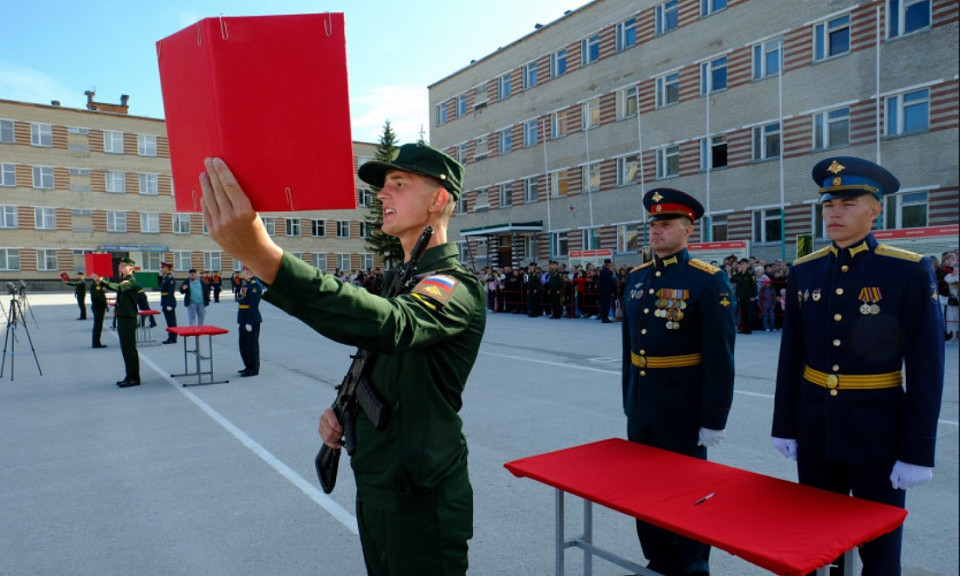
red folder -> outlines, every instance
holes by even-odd
[[[84,253],[85,267],[85,272],[88,277],[95,274],[104,278],[109,278],[113,276],[112,258],[110,253]]]
[[[60,274],[60,278],[65,282],[70,280],[70,278],[68,274],[64,272],[61,272]]]
[[[347,81],[345,38],[343,13],[274,16],[206,18],[156,43],[177,210],[181,212],[201,212],[199,174],[204,171],[203,158],[218,156],[226,161],[258,212],[356,208],[356,201]]]

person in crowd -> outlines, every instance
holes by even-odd
[[[159,286],[160,290],[160,300],[161,308],[167,328],[177,327],[176,304],[176,281],[172,274],[172,265],[166,262],[162,262]],[[176,343],[177,339],[177,335],[173,332],[169,332],[167,337],[161,344],[169,344]]]
[[[467,444],[460,415],[466,381],[478,354],[486,322],[483,288],[479,280],[459,263],[456,244],[447,240],[447,228],[461,191],[464,166],[446,154],[423,143],[401,145],[391,161],[367,161],[358,170],[359,179],[379,189],[377,195],[383,206],[383,232],[399,238],[407,261],[427,225],[434,230],[427,248],[417,263],[413,282],[388,300],[325,274],[276,245],[226,164],[220,159],[208,159],[201,181],[205,222],[213,240],[252,270],[268,287],[264,299],[297,317],[322,334],[340,343],[358,346],[376,355],[365,386],[387,406],[395,407],[386,425],[379,431],[361,411],[355,419],[355,448],[350,461],[357,485],[356,516],[367,571],[370,576],[466,575],[468,567],[468,544],[473,528],[473,495],[467,468]],[[345,429],[331,408],[322,413],[318,430],[326,446],[340,450]]]
[[[188,321],[191,326],[204,325],[206,308],[210,302],[210,291],[207,284],[198,275],[196,269],[190,269],[188,272],[188,278],[181,283],[179,290],[184,297],[184,305],[188,312]]]
[[[527,274],[527,291],[528,315],[531,317],[539,317],[541,314],[541,289],[540,270],[536,263],[532,262],[528,265]]]
[[[563,312],[563,284],[562,275],[556,261],[550,261],[547,274],[545,276],[545,286],[548,294],[550,318],[554,319],[558,319],[562,318]]]
[[[599,307],[599,316],[602,323],[611,323],[611,310],[617,287],[617,281],[612,261],[611,259],[604,259],[603,265],[599,272],[598,285],[600,306]]]
[[[857,157],[839,156],[822,159],[812,169],[830,245],[795,261],[787,278],[787,305],[779,357],[772,428],[773,446],[785,456],[797,461],[799,483],[904,508],[906,490],[930,481],[932,476],[944,374],[943,323],[935,289],[935,276],[929,259],[914,253],[878,243],[871,231],[882,209],[882,197],[896,193],[901,183],[881,165]],[[899,576],[903,526],[859,547],[864,576]]]
[[[682,191],[657,187],[643,196],[643,204],[649,215],[650,237],[654,258],[633,270],[626,279],[623,302],[622,395],[629,440],[702,459],[707,459],[707,449],[722,442],[733,395],[735,321],[731,307],[731,290],[724,271],[689,256],[687,245],[696,221],[703,215],[703,207],[697,200]],[[637,519],[637,532],[649,569],[665,575],[708,575],[710,547]]]
[[[763,329],[767,332],[773,332],[777,330],[776,319],[777,293],[771,279],[764,271],[764,267],[757,267],[759,276],[758,286],[759,302],[761,313]]]
[[[944,307],[945,323],[945,340],[950,341],[955,341],[960,338],[960,299],[958,299],[958,288],[960,288],[960,268],[958,268],[958,255],[957,250],[944,254],[941,268],[943,272],[943,281],[947,288],[946,303]]]
[[[757,292],[756,282],[754,270],[749,259],[740,259],[738,271],[734,277],[734,281],[740,319],[740,333],[745,334],[752,334],[753,323],[757,308],[756,300]]]
[[[116,382],[117,386],[123,388],[140,385],[140,373],[139,356],[136,343],[136,335],[138,316],[138,295],[142,291],[133,273],[135,269],[135,261],[128,257],[122,257],[118,263],[118,269],[121,279],[119,283],[109,282],[103,282],[107,288],[117,293],[115,306],[118,336],[125,369],[125,375],[123,379]],[[92,274],[94,281],[100,280],[98,275]]]

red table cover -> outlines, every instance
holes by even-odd
[[[201,211],[199,174],[204,171],[203,158],[217,156],[225,159],[257,211],[295,211],[329,209],[355,209],[356,201],[347,79],[344,19],[342,13],[206,18],[156,43],[177,210],[184,213]]]
[[[209,325],[200,325],[196,326],[186,326],[168,327],[167,331],[184,337],[191,336],[216,335],[225,334],[229,332],[228,330],[220,327]]]
[[[508,462],[505,467],[516,476],[530,478],[615,510],[722,549],[777,574],[801,576],[827,564],[846,551],[893,530],[903,523],[908,512],[903,509],[800,485],[795,483],[615,438]],[[699,504],[694,502],[711,493],[716,495]]]

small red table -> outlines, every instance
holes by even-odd
[[[160,311],[156,310],[138,310],[138,317],[137,344],[139,346],[157,345],[158,341],[153,338],[152,330],[153,326],[148,322],[148,318],[160,314]]]
[[[779,575],[801,576],[815,570],[826,576],[826,565],[842,554],[851,575],[856,547],[900,527],[908,513],[904,509],[838,494],[712,462],[705,461],[621,439],[615,438],[508,462],[504,466],[516,476],[530,478],[556,488],[556,575],[563,575],[565,549],[570,546],[584,549],[584,574],[591,574],[593,555],[642,574],[650,574],[640,565],[594,545],[592,534],[592,502],[724,550]],[[568,540],[564,535],[564,494],[568,492],[584,499],[584,532]]]
[[[229,333],[227,329],[209,325],[200,325],[198,326],[180,326],[167,328],[168,332],[175,334],[183,339],[184,353],[184,373],[178,374],[171,374],[172,377],[197,376],[197,382],[190,384],[183,382],[182,386],[223,383],[229,382],[229,380],[213,381],[213,359],[212,336]],[[204,355],[201,351],[201,336],[208,336],[208,354]],[[191,372],[188,360],[192,354],[195,358],[195,369]],[[194,348],[189,348],[188,342],[189,337],[194,337]],[[209,369],[205,371],[202,367],[202,361],[209,361]],[[208,380],[204,381],[203,376],[208,376]]]

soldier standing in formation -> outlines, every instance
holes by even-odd
[[[239,339],[239,349],[244,368],[238,372],[243,377],[256,376],[259,372],[260,362],[259,341],[260,327],[262,320],[259,310],[259,305],[263,292],[263,286],[247,266],[243,266],[241,274],[243,281],[238,302],[238,311],[237,316]]]
[[[104,282],[106,287],[117,292],[116,303],[115,307],[118,333],[125,369],[125,377],[115,384],[122,388],[140,385],[139,357],[136,345],[136,335],[138,315],[138,294],[142,291],[133,274],[135,261],[128,257],[120,258],[118,268],[121,278],[120,283]],[[93,277],[95,281],[99,278],[95,273]]]
[[[101,337],[104,318],[107,307],[106,290],[101,278],[95,277],[90,287],[91,297],[91,306],[94,320],[92,334],[92,348],[106,348],[107,346],[101,343]]]
[[[166,262],[161,262],[160,292],[161,296],[160,302],[165,321],[168,328],[177,327],[176,304],[176,281],[172,274],[172,265]],[[168,332],[168,337],[161,344],[171,344],[177,342],[177,335],[172,332]]]
[[[86,284],[83,272],[78,272],[76,281],[72,282],[68,281],[64,282],[69,286],[75,286],[75,298],[79,306],[80,314],[77,320],[84,320],[87,318],[86,313],[85,301],[86,295]]]

